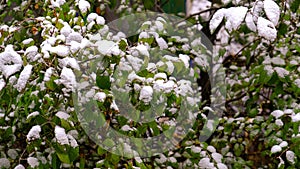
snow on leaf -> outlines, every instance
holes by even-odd
[[[283,114],[284,116],[284,112],[280,110],[276,110],[272,112],[271,115],[275,117],[277,119],[281,117]]]
[[[47,69],[44,75],[44,81],[46,81],[46,82],[50,80],[51,74],[52,76],[53,70],[54,68],[51,67]]]
[[[104,102],[106,98],[106,94],[103,92],[97,92],[94,97],[94,99],[95,99],[101,102]]]
[[[143,63],[143,60],[137,57],[135,57],[131,55],[126,55],[126,57],[128,61],[134,70],[136,71],[140,70],[141,67]]]
[[[50,0],[51,4],[53,8],[57,7],[58,8],[65,3],[65,0],[57,0],[53,1],[55,0]]]
[[[136,48],[139,52],[140,54],[145,56],[149,57],[149,55],[150,55],[148,51],[147,46],[146,46],[142,44],[138,44],[140,45],[136,46]]]
[[[140,94],[139,99],[145,102],[145,103],[149,103],[152,99],[153,92],[153,88],[150,86],[144,86],[141,90]]]
[[[274,153],[281,152],[282,150],[282,149],[279,145],[275,145],[271,148],[271,152]]]
[[[61,76],[60,74],[61,79],[59,80],[59,84],[60,83],[64,84],[67,88],[73,88],[74,85],[76,85],[76,80],[75,75],[72,70],[72,69],[65,67],[62,69]]]
[[[24,54],[29,60],[30,61],[36,61],[40,56],[38,53],[38,48],[35,46],[31,46],[27,48]]]
[[[34,117],[40,114],[39,113],[38,111],[35,111],[31,113],[27,116],[26,120],[27,119],[28,119],[32,117]]]
[[[221,154],[217,153],[212,153],[212,158],[216,161],[214,162],[221,163],[222,161],[223,156]]]
[[[215,13],[214,14],[209,24],[209,28],[211,33],[213,33],[220,24],[222,21],[227,11],[227,9],[220,9]]]
[[[37,139],[41,138],[40,137],[41,127],[38,125],[34,125],[36,126],[33,126],[30,130],[27,135],[27,140],[30,141]]]
[[[21,56],[15,51],[14,50],[12,45],[7,45],[3,53],[0,53],[0,70],[5,77],[7,78],[21,69],[23,61],[22,60]]]
[[[72,41],[77,41],[75,42],[81,43],[81,42],[83,38],[81,34],[77,32],[71,32],[67,37],[66,42],[69,43]]]
[[[3,89],[6,84],[4,80],[1,78],[0,81],[0,91]]]
[[[59,46],[51,47],[50,52],[53,53],[57,54],[58,56],[65,57],[69,55],[70,51],[69,52],[69,47],[68,47],[64,45],[57,45]]]
[[[56,138],[58,143],[62,145],[69,145],[69,143],[67,135],[64,128],[57,126],[55,126],[55,132],[54,130],[55,134],[55,138]]]
[[[157,42],[159,47],[160,47],[161,50],[169,48],[168,47],[168,45],[164,39],[160,37],[158,38],[157,36],[156,41]]]
[[[290,72],[285,69],[281,67],[275,67],[274,69],[278,75],[279,77],[283,78],[289,74],[289,73]]]
[[[64,35],[66,37],[70,36],[69,35],[72,31],[72,30],[69,24],[68,23],[64,23],[64,27],[62,27],[60,31],[62,35]]]
[[[96,13],[90,13],[87,17],[87,22],[89,23],[93,21],[97,18],[98,14]]]
[[[288,143],[285,141],[283,141],[278,145],[283,148],[288,146]]]
[[[29,38],[24,40],[23,39],[22,44],[27,45],[32,42],[33,42],[33,39],[31,38]]]
[[[31,168],[34,168],[39,166],[39,160],[37,158],[33,157],[28,157],[27,160],[28,165],[29,164]]]
[[[179,55],[180,61],[181,59],[187,69],[189,68],[189,64],[190,58],[188,55],[180,54]]]
[[[81,13],[85,13],[89,10],[87,9],[90,9],[90,3],[88,1],[84,0],[79,0],[78,4],[79,10],[80,8]]]
[[[295,115],[293,115],[291,116],[292,120],[292,122],[299,122],[300,120],[300,113],[299,113]]]
[[[248,12],[245,19],[246,24],[248,28],[252,31],[256,32],[257,29],[253,19],[253,15],[249,12]]]
[[[65,57],[67,58],[59,59],[59,64],[61,67],[65,67],[69,66],[74,69],[80,70],[79,64],[78,63],[76,59],[75,58]]]
[[[23,70],[20,74],[20,76],[18,80],[16,85],[13,87],[16,87],[19,92],[20,92],[24,89],[29,78],[31,74],[33,66],[31,65],[26,65]]]
[[[248,8],[246,7],[230,7],[232,8],[228,8],[226,13],[225,14],[226,19],[225,28],[229,30],[230,32],[234,30],[238,29],[238,28],[241,24],[245,18],[246,14],[248,10]]]
[[[256,1],[254,5],[251,9],[251,10],[253,14],[253,19],[254,23],[257,23],[258,19],[258,18],[261,14],[263,11],[263,7],[264,5],[262,1],[258,0],[259,1]]]
[[[278,22],[280,15],[280,9],[278,5],[272,0],[265,0],[264,3],[264,10],[269,20],[275,25],[279,24],[278,23]]]
[[[80,48],[80,43],[79,43],[75,41],[71,41],[70,44],[71,45],[70,48],[71,53],[73,53],[73,54],[77,52],[81,47]]]
[[[6,158],[0,158],[0,168],[10,168],[10,161]]]
[[[14,169],[25,169],[25,168],[22,164],[18,164]]]
[[[277,35],[277,30],[275,28],[274,24],[270,21],[261,17],[258,18],[257,27],[259,36],[260,36],[268,40],[273,41],[274,41]]]
[[[199,161],[198,165],[201,167],[199,168],[214,168],[214,167],[213,163],[211,163],[209,158],[205,157],[207,158],[203,158]]]
[[[296,79],[294,82],[297,86],[299,89],[300,87],[300,79]]]
[[[295,163],[295,153],[292,151],[288,150],[286,153],[286,159],[293,164]]]
[[[217,165],[218,169],[228,169],[228,168],[225,164],[221,163],[218,163]]]
[[[54,115],[61,119],[67,120],[70,116],[70,115],[62,111],[59,111]]]
[[[67,133],[68,140],[69,138],[70,146],[74,148],[79,146],[78,145],[78,144],[76,140],[72,135],[68,134]]]

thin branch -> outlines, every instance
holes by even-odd
[[[226,101],[225,104],[228,104],[232,102],[237,101],[241,99],[247,95],[247,93],[243,93],[243,94],[237,97]]]

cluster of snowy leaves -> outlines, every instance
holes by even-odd
[[[277,38],[277,31],[275,27],[278,25],[279,18],[280,14],[280,10],[278,5],[272,0],[263,0],[265,1],[257,0],[250,9],[247,7],[242,6],[226,8],[222,8],[215,13],[210,21],[209,25],[211,32],[214,32],[221,22],[225,19],[225,28],[230,32],[237,30],[244,21],[250,30],[258,33],[258,35],[268,40],[273,41]],[[263,17],[263,11],[267,17],[267,19]]]
[[[89,11],[92,4],[85,0],[79,0],[72,4],[63,0],[50,0],[43,3],[32,4],[26,1],[21,4],[29,9],[41,7],[48,16],[36,16],[31,11],[23,21],[13,21],[6,25],[1,25],[1,40],[0,67],[1,73],[0,77],[1,107],[1,142],[6,144],[1,145],[2,157],[0,165],[5,168],[13,167],[18,168],[47,168],[96,166],[101,167],[123,166],[129,163],[126,158],[119,157],[109,158],[113,155],[97,146],[98,152],[91,156],[98,156],[94,159],[79,159],[79,153],[89,156],[90,152],[90,141],[81,128],[76,116],[71,95],[76,89],[91,87],[90,91],[80,98],[85,101],[91,98],[98,100],[101,108],[101,102],[105,106],[105,110],[109,109],[119,111],[109,86],[112,81],[121,80],[112,76],[115,64],[120,65],[120,69],[127,71],[129,82],[133,84],[133,88],[127,92],[134,90],[138,93],[136,99],[142,102],[142,110],[153,99],[155,92],[164,92],[172,97],[174,103],[186,96],[191,106],[196,106],[200,98],[191,98],[189,93],[195,93],[190,80],[178,79],[170,75],[184,72],[193,76],[195,71],[189,67],[190,58],[187,54],[190,48],[195,56],[202,54],[193,47],[200,45],[196,42],[192,42],[179,36],[168,39],[160,35],[164,30],[166,22],[163,18],[159,18],[149,25],[150,30],[143,28],[136,45],[129,46],[124,34],[120,32],[113,34],[105,23],[105,18]],[[158,49],[169,49],[173,52],[183,52],[177,57],[165,55],[159,63],[146,63],[138,57],[142,55],[147,58],[157,51],[151,51],[152,44],[156,44]],[[214,149],[213,159],[209,160],[210,156],[203,150],[201,157],[208,159],[204,161],[197,161],[195,165],[214,165],[223,166],[221,157]],[[180,159],[182,155],[178,154],[170,159],[174,168],[179,165],[185,166],[192,165],[190,159],[181,164],[177,162],[176,158]],[[124,131],[130,131],[136,128],[127,122],[119,128]],[[154,165],[161,166],[169,162],[164,160],[162,153]],[[157,118],[157,126],[164,122],[165,127],[175,124],[172,120],[162,121]],[[93,60],[97,58],[108,59],[108,66],[106,62],[94,64]],[[154,161],[145,160],[138,166],[146,166]],[[197,62],[199,66],[208,65],[198,57]],[[169,112],[177,113],[174,109],[175,105],[171,102]],[[139,73],[139,69],[144,66],[148,72]],[[83,82],[76,79],[78,73],[80,77],[84,77]],[[80,72],[88,67],[90,72]],[[141,131],[140,136],[150,133]],[[101,74],[96,71],[104,68]],[[177,42],[183,45],[176,46]],[[93,83],[95,86],[86,86]],[[11,149],[14,143],[16,148]],[[111,50],[105,50],[107,46]],[[97,54],[90,52],[95,50]],[[144,26],[150,23],[145,22]],[[137,83],[138,79],[142,83]]]
[[[228,86],[227,101],[226,105],[227,109],[224,124],[222,119],[218,129],[220,135],[212,140],[213,144],[218,150],[222,150],[223,155],[226,160],[226,164],[230,164],[230,161],[236,161],[232,166],[238,168],[244,165],[251,166],[263,166],[283,168],[288,167],[295,167],[299,160],[298,145],[299,124],[298,120],[299,112],[299,63],[299,29],[297,26],[300,22],[295,18],[299,17],[299,3],[292,1],[287,2],[278,7],[279,1],[257,1],[254,3],[245,3],[244,6],[238,6],[244,3],[238,3],[237,7],[221,8],[215,13],[210,21],[210,25],[211,31],[217,31],[216,48],[221,56],[223,56],[223,63],[227,70],[227,82]],[[229,144],[224,143],[231,139]],[[272,165],[270,161],[274,162]],[[217,146],[223,144],[223,146]]]

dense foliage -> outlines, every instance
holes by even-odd
[[[175,13],[183,20],[171,26],[171,19],[163,15],[149,19],[149,15],[139,15],[141,20],[128,17],[132,24],[137,22],[142,24],[129,27],[112,21],[121,17],[139,12],[154,11],[163,13],[167,1],[125,0],[120,1],[60,0],[7,0],[0,4],[0,104],[0,168],[147,168],[265,168],[297,168],[300,164],[300,42],[299,1],[295,0],[280,1],[266,0],[249,1],[227,0],[216,1],[194,0],[187,16],[182,13]],[[122,134],[133,137],[144,138],[156,136],[174,127],[176,120],[182,120],[185,125],[190,125],[189,133],[183,134],[184,138],[175,140],[176,148],[159,153],[154,150],[150,157],[139,157],[133,152],[121,155],[115,151],[108,151],[106,147],[120,146],[115,144],[113,139],[106,139],[102,144],[95,144],[93,137],[105,130],[107,124]],[[225,83],[214,85],[215,77],[207,77],[214,69],[209,68],[212,62],[220,62],[225,69]],[[143,116],[140,112],[152,111],[149,101],[160,114],[155,114],[155,121],[143,123],[135,121]],[[124,119],[124,109],[118,100],[124,103],[132,104],[138,111],[133,114],[125,114],[134,120]],[[208,46],[202,44],[203,37],[199,30],[205,34],[214,46],[213,54]],[[92,131],[96,127],[85,124],[97,118],[102,130]],[[93,109],[82,109],[91,106],[96,106],[100,113],[96,112],[90,116],[78,112],[89,112]],[[211,131],[215,132],[204,141],[199,140],[200,136]],[[214,100],[225,99],[220,107],[213,106]],[[137,145],[140,154],[147,147],[143,142]],[[180,107],[184,104],[189,111],[181,112]],[[159,101],[164,100],[166,104],[152,103],[151,100]],[[209,113],[213,113],[218,119],[209,119]],[[188,120],[191,115],[196,117],[192,124]],[[214,95],[216,90],[220,90],[221,95]],[[110,43],[109,50],[103,48]],[[133,29],[139,33],[129,33]],[[127,32],[118,32],[126,28]],[[181,131],[172,131],[178,135]],[[92,129],[87,134],[86,128]],[[90,103],[91,98],[97,102]],[[121,147],[129,146],[122,143]],[[151,56],[152,60],[147,60]]]

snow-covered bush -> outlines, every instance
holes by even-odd
[[[0,5],[0,61],[0,168],[114,168],[246,168],[261,167],[296,168],[300,162],[299,141],[300,99],[300,43],[299,0],[283,1],[263,0],[251,1],[223,0],[218,2],[200,1],[199,13],[192,12],[186,19],[171,26],[171,18],[143,16],[142,24],[133,25],[109,21],[112,10],[115,18],[149,9],[161,11],[162,1],[135,1],[45,0],[26,1],[8,0]],[[151,156],[137,155],[131,148],[125,141],[106,139],[100,144],[93,139],[103,135],[110,126],[125,136],[137,138],[150,138],[158,135],[169,129],[174,129],[173,133],[165,133],[166,136],[172,134],[173,149],[167,151],[147,150]],[[226,81],[227,93],[221,84],[212,85],[219,79],[210,77],[212,93],[220,89],[218,97],[213,96],[206,100],[202,97],[208,88],[199,88],[195,82],[203,81],[202,72],[218,71],[209,67],[216,57],[226,69]],[[203,46],[200,33],[195,35],[197,29],[202,29],[215,46],[213,55],[207,46]],[[187,132],[174,128],[179,118],[184,125],[191,126]],[[212,133],[218,122],[215,133],[203,142],[199,137],[204,133]],[[143,150],[152,147],[141,142],[135,144],[137,150]],[[225,103],[213,107],[214,101],[224,99],[221,94],[227,94]],[[129,111],[122,114],[130,103],[138,112]],[[219,119],[209,120],[211,112],[221,115]],[[153,121],[143,123],[136,120],[149,119],[149,116],[157,118]],[[189,111],[182,114],[179,110],[183,103]],[[141,22],[130,17],[126,20],[136,24]],[[155,105],[155,112],[151,112],[151,105]],[[155,144],[170,145],[163,141]],[[188,119],[195,115],[193,123]],[[98,111],[94,111],[93,106],[97,107]],[[120,150],[127,154],[120,155]],[[159,101],[166,101],[165,105]],[[115,142],[120,143],[114,147]]]

